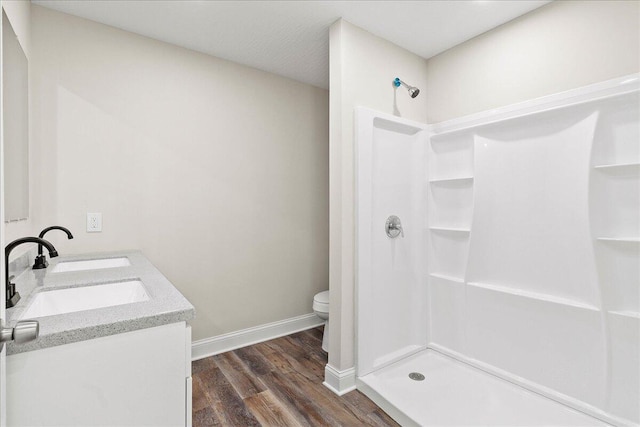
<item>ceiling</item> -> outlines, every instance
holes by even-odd
[[[128,31],[246,65],[326,89],[329,85],[329,26],[341,17],[350,22],[423,57],[428,58],[550,2],[546,0],[454,1],[241,1],[127,0],[80,1],[72,0],[31,0],[35,4],[95,21]]]

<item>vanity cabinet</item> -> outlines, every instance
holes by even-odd
[[[19,426],[191,426],[191,329],[186,322],[178,322],[56,346],[14,354],[7,357],[7,423],[8,427]]]

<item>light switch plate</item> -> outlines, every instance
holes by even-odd
[[[100,213],[87,213],[87,224],[86,231],[89,232],[101,232],[102,230],[102,214]]]

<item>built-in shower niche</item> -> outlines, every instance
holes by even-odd
[[[592,151],[590,193],[591,197],[590,204],[593,232],[597,239],[617,239],[637,242],[640,238],[640,223],[638,219],[640,214],[640,125],[638,121],[640,114],[640,98],[637,92],[603,101],[600,107],[600,119],[596,129]]]
[[[427,204],[429,221],[428,248],[429,270],[432,277],[444,279],[456,283],[464,283],[473,208],[473,133],[462,131],[431,136],[428,154]]]
[[[636,319],[640,317],[640,126],[638,118],[640,114],[640,98],[638,93],[634,92],[602,101],[600,107],[600,119],[596,130],[592,152],[590,190],[590,208],[592,233],[594,240],[597,268],[602,289],[603,309]]]
[[[640,168],[623,166],[622,167],[593,167],[591,179],[591,198],[590,202],[597,270],[602,291],[603,306],[604,310],[630,312],[640,314]]]
[[[427,155],[428,159],[428,177],[429,181],[453,180],[458,179],[468,179],[473,177],[473,134],[461,131],[432,136],[430,139],[430,150]]]
[[[638,120],[640,112],[640,96],[637,91],[604,100],[599,101],[600,119],[596,130],[592,154],[593,165],[597,167],[605,167],[615,168],[630,164],[638,165],[640,161],[640,128]]]
[[[610,359],[610,371],[611,395],[608,401],[608,411],[635,422],[640,422],[638,403],[640,399],[640,294],[640,125],[640,96],[635,92],[603,101],[601,107],[601,119],[598,124],[593,146],[590,177],[590,212],[597,270],[602,291],[602,306],[606,314]]]
[[[473,205],[473,178],[467,178],[451,179],[430,181],[429,187],[428,212],[432,227],[440,229],[464,230],[469,231],[471,226],[472,211]]]

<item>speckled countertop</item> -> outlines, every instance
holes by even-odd
[[[37,318],[40,325],[40,336],[34,341],[18,345],[10,342],[7,347],[8,355],[87,340],[156,326],[190,320],[195,317],[195,309],[177,289],[139,252],[110,252],[48,258],[49,267],[41,270],[28,269],[15,279],[16,287],[22,298],[15,307],[6,310],[7,316],[7,326],[13,327],[38,292],[58,289],[118,282],[126,280],[140,280],[143,284],[150,300],[140,302]],[[52,273],[53,267],[59,262],[109,258],[128,257],[131,266],[71,272]]]

